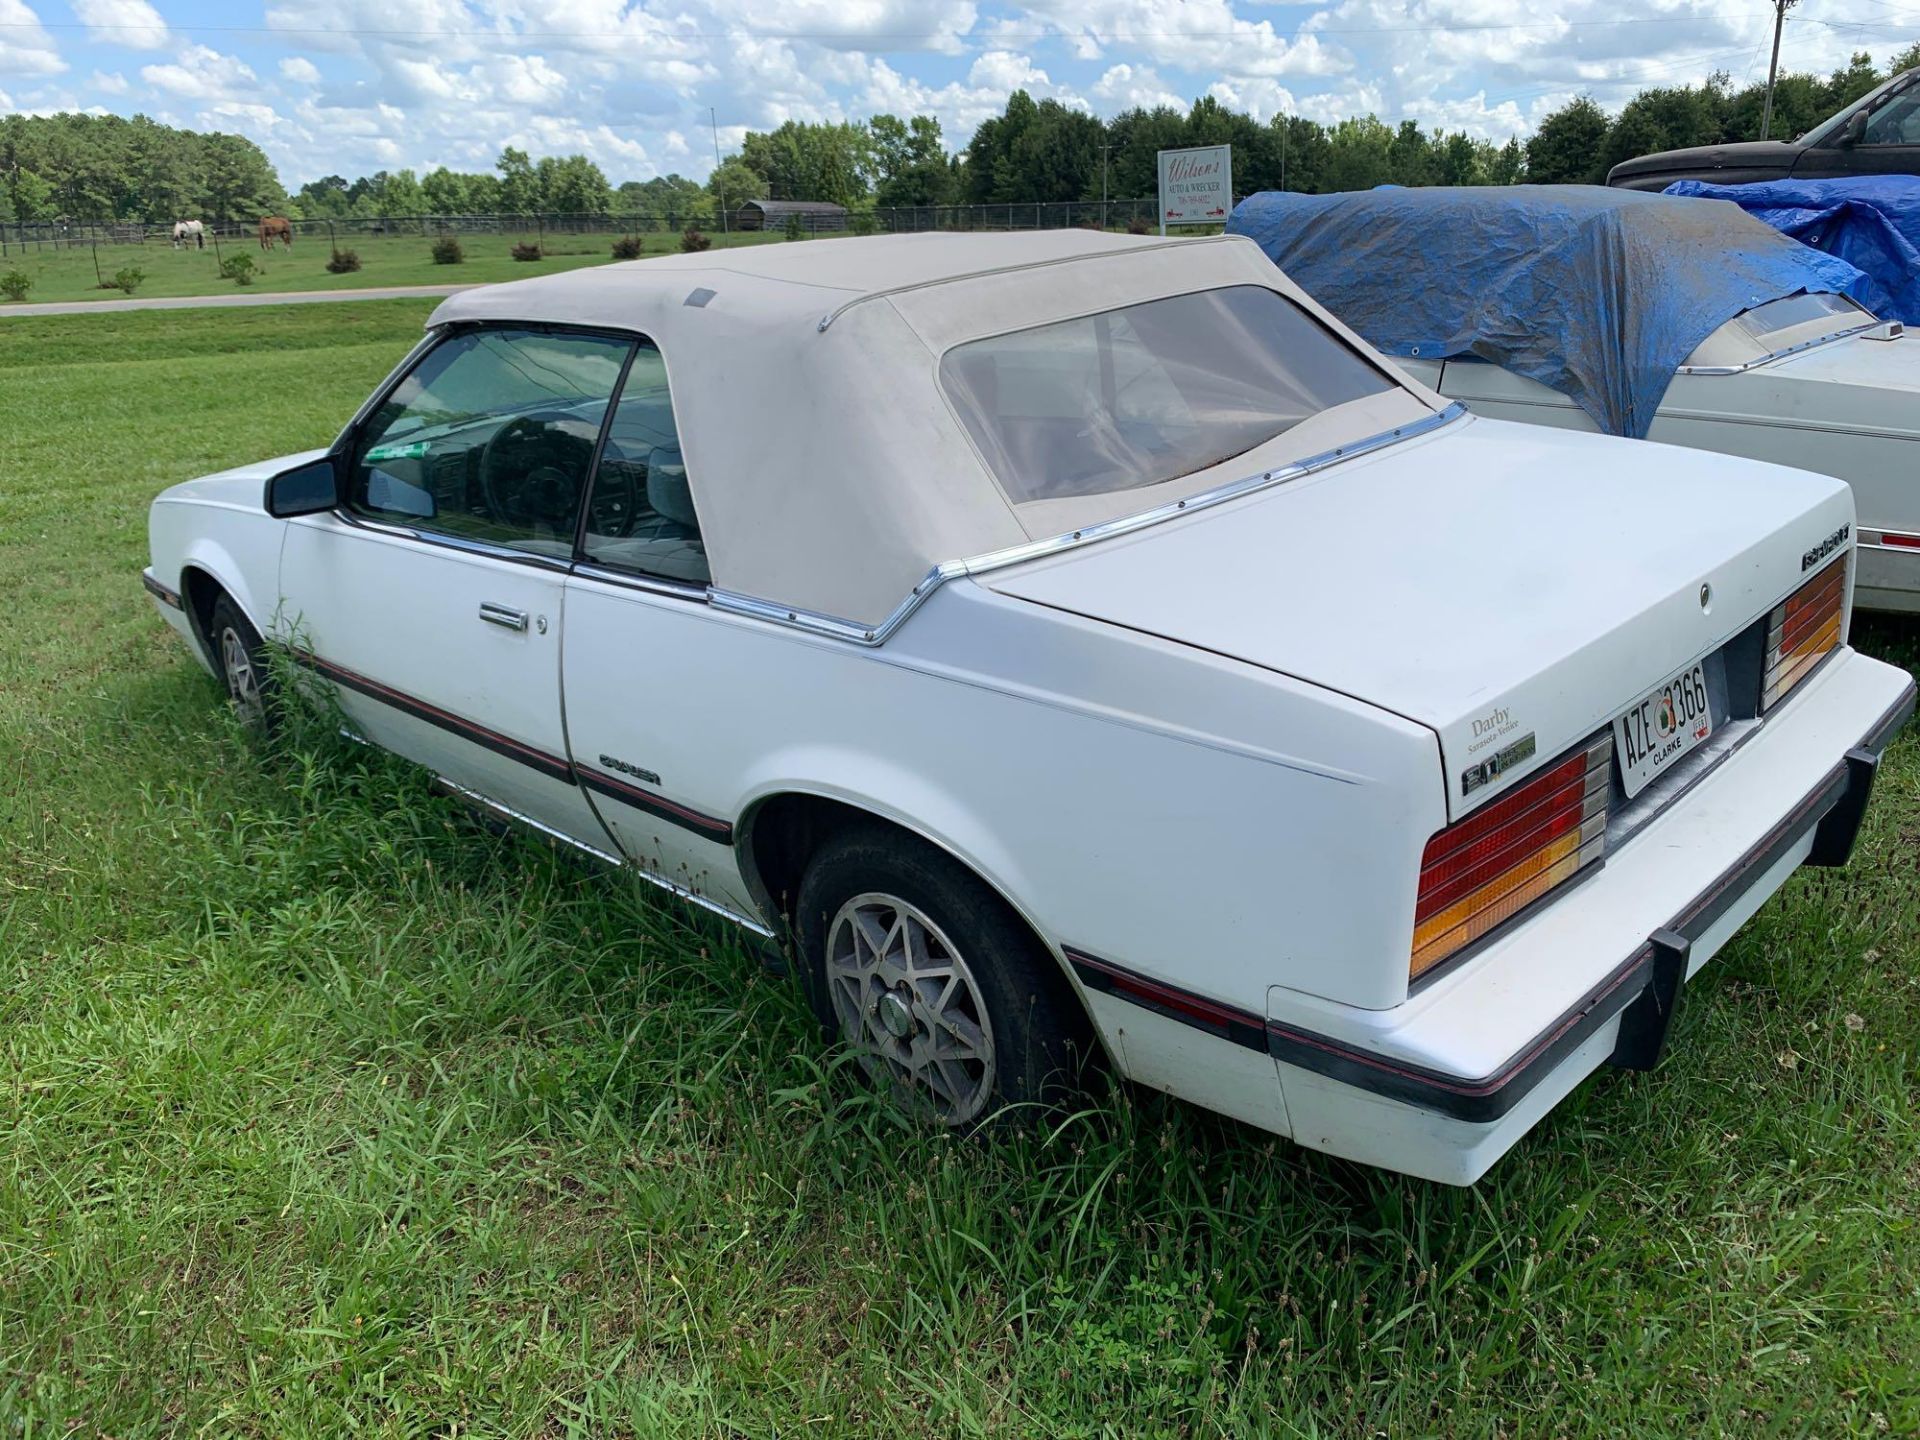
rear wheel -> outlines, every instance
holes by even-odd
[[[249,728],[263,732],[270,728],[271,683],[262,638],[229,597],[222,595],[216,598],[209,612],[209,637],[234,713]]]
[[[813,856],[800,886],[795,925],[808,999],[823,1026],[857,1051],[870,1075],[893,1090],[907,1107],[952,1128],[971,1128],[1004,1106],[1056,1103],[1072,1096],[1093,1048],[1091,1034],[1076,998],[1058,968],[1016,915],[978,877],[919,839],[880,825],[835,835]]]

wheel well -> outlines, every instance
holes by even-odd
[[[181,593],[192,628],[205,654],[211,659],[215,653],[211,640],[211,616],[213,605],[219,597],[227,592],[209,573],[197,567],[189,566],[183,570],[181,577]]]
[[[776,795],[758,804],[741,823],[740,860],[749,887],[772,924],[790,923],[794,902],[810,858],[826,840],[841,830],[853,826],[886,828],[917,845],[932,845],[964,866],[966,862],[936,842],[891,819],[849,803],[806,793],[793,792]],[[966,867],[996,896],[1018,923],[1029,931],[1043,952],[1053,959],[1103,1051],[1107,1040],[1096,1025],[1077,978],[1023,912],[996,886],[970,866]]]

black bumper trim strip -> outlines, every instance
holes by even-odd
[[[723,845],[732,846],[734,838],[734,826],[723,818],[709,816],[591,768],[578,765],[576,772],[580,783],[587,788]]]
[[[184,611],[183,599],[179,593],[167,587],[149,572],[143,571],[141,577],[142,583],[147,592],[171,608]]]
[[[1873,761],[1915,711],[1916,689],[1911,685],[1854,749],[1734,864],[1507,1063],[1484,1077],[1462,1077],[1401,1061],[1330,1036],[1275,1020],[1172,986],[1068,947],[1065,954],[1086,987],[1113,996],[1247,1047],[1267,1049],[1277,1061],[1460,1121],[1489,1124],[1510,1112],[1569,1055],[1610,1022],[1637,1007],[1639,1016],[1611,1057],[1619,1065],[1649,1067],[1658,1061],[1683,984],[1688,951],[1749,889],[1751,883],[1814,831],[1821,843],[1852,845],[1874,776]]]
[[[570,785],[578,783],[572,763],[475,723],[352,670],[304,651],[292,650],[293,659],[327,679],[526,766],[554,780]]]

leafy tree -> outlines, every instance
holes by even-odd
[[[749,165],[740,156],[731,156],[715,169],[708,181],[707,190],[714,198],[716,203],[731,211],[747,201],[770,198],[767,178]]]
[[[1526,171],[1529,182],[1545,184],[1574,183],[1599,183],[1605,179],[1599,151],[1607,139],[1609,124],[1606,114],[1590,95],[1582,95],[1543,118],[1539,128],[1526,144]]]
[[[916,115],[906,122],[888,113],[874,116],[868,123],[873,167],[876,175],[875,204],[885,207],[919,206],[949,203],[954,193],[955,171],[945,154],[940,125],[936,118]]]
[[[744,138],[739,159],[765,179],[767,199],[824,201],[851,207],[867,197],[873,165],[872,140],[865,126],[851,123],[810,123],[789,120],[770,133],[749,132]]]
[[[468,213],[471,205],[468,190],[468,177],[452,171],[443,165],[428,173],[421,181],[420,188],[423,202],[428,212],[441,215],[454,215]]]
[[[584,155],[576,154],[564,157],[543,157],[535,169],[543,209],[566,214],[603,213],[611,207],[611,189],[600,167]]]
[[[374,213],[382,217],[416,216],[425,213],[428,207],[421,185],[411,169],[401,169],[386,174],[372,200]]]
[[[538,178],[528,154],[516,148],[507,146],[496,161],[495,169],[499,172],[501,188],[500,205],[503,213],[527,213],[541,210],[545,208]]]

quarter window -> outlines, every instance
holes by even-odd
[[[349,493],[350,508],[368,518],[570,560],[585,481],[603,421],[631,344],[605,337],[497,327],[454,335],[430,351],[383,402],[356,441]]]
[[[584,537],[584,555],[594,562],[690,584],[703,585],[710,581],[708,562],[671,405],[664,362],[658,349],[644,342],[637,348],[609,428],[592,488]]]

